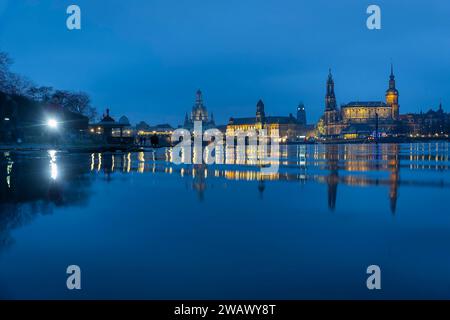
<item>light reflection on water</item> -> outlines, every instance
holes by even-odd
[[[336,204],[338,184],[363,187],[368,186],[388,186],[389,190],[390,210],[395,213],[399,185],[404,185],[422,187],[449,187],[450,181],[440,177],[431,181],[417,172],[433,170],[443,172],[449,169],[449,156],[448,143],[435,142],[437,143],[400,145],[396,144],[336,145],[301,145],[281,146],[279,165],[279,172],[273,173],[262,173],[255,156],[255,151],[247,149],[246,158],[236,158],[237,150],[227,149],[225,153],[226,160],[220,159],[223,164],[207,165],[176,165],[171,162],[171,149],[163,149],[147,152],[101,155],[103,154],[91,154],[91,171],[103,171],[108,177],[115,173],[156,173],[177,174],[183,177],[189,176],[193,178],[198,190],[204,191],[206,187],[205,181],[208,177],[223,178],[230,180],[260,181],[259,189],[263,188],[264,181],[269,180],[308,182],[315,182],[328,184],[328,203],[330,209],[334,209]],[[400,179],[400,169],[408,171],[403,179]],[[194,151],[191,162],[195,161],[196,156]]]
[[[110,291],[104,280],[98,280],[94,290],[75,297],[156,298],[310,298],[372,297],[361,287],[355,286],[355,281],[365,281],[364,264],[377,262],[390,268],[391,291],[378,297],[444,297],[450,293],[450,259],[443,249],[450,245],[450,219],[444,198],[450,189],[449,160],[449,144],[444,142],[414,144],[320,145],[300,145],[280,146],[279,172],[263,175],[255,150],[248,150],[244,158],[227,149],[221,159],[222,164],[206,165],[173,165],[171,150],[166,148],[137,153],[70,154],[63,152],[27,153],[5,152],[0,155],[0,297],[71,297],[64,289],[38,288],[23,279],[27,264],[34,251],[47,256],[46,264],[35,276],[51,283],[64,283],[64,272],[57,279],[49,278],[52,271],[79,260],[96,271],[92,277],[99,277],[99,269],[109,266],[106,261],[119,260],[125,264],[124,271],[131,280],[128,286],[122,283],[119,291]],[[417,261],[431,278],[424,287],[424,283],[404,289],[405,280],[398,273],[413,261]],[[343,262],[336,267],[351,286],[344,293],[329,288],[326,284],[342,285],[341,281],[327,278],[317,274],[324,264],[333,262],[332,258]],[[153,269],[153,273],[139,274],[143,282],[137,282],[132,270],[138,263]],[[260,276],[270,276],[274,283],[265,287],[252,275],[256,267]],[[103,260],[94,259],[90,247],[105,251]],[[183,279],[199,286],[191,291],[178,283]],[[298,272],[308,274],[316,283],[302,282]],[[415,266],[409,272],[412,277],[423,277]],[[157,284],[158,290],[142,288],[143,284]],[[222,274],[223,282],[213,274],[214,269]],[[260,246],[266,246],[271,253],[256,250]],[[362,276],[353,274],[355,268],[363,270]],[[376,246],[372,257],[365,251]],[[211,288],[211,282],[216,283],[224,289]],[[197,262],[187,258],[186,251],[195,257]],[[258,269],[262,260],[269,269]],[[69,253],[59,245],[66,242]],[[40,214],[52,219],[36,219]],[[229,266],[230,260],[239,264],[235,267]],[[154,257],[145,253],[151,247]],[[161,287],[164,279],[167,290]],[[193,152],[193,158],[202,156]],[[172,256],[181,258],[172,262]]]

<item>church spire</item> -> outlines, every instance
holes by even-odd
[[[200,106],[201,104],[202,106],[203,102],[202,93],[200,89],[198,89],[196,93],[196,105]]]
[[[397,89],[396,88],[396,84],[395,77],[393,69],[393,64],[391,63],[390,69],[389,86],[386,92],[386,103],[392,110],[391,109],[392,114],[391,115],[393,120],[398,120],[399,118],[399,107],[398,100],[399,94]]]
[[[334,82],[331,71],[330,67],[327,81],[326,96],[325,106],[328,111],[337,109],[336,102],[336,100],[334,90]]]
[[[391,68],[389,84],[389,89],[391,90],[395,90],[395,76],[393,70],[393,65],[391,62]]]

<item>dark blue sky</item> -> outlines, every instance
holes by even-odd
[[[437,106],[441,98],[446,111],[450,103],[450,2],[441,0],[405,1],[317,0],[313,1],[253,0],[119,0],[46,0],[0,0],[0,50],[9,52],[15,60],[14,70],[29,77],[38,84],[69,90],[87,91],[100,112],[107,106],[111,108],[113,116],[127,115],[132,122],[144,120],[151,124],[163,123],[180,124],[193,103],[196,89],[203,89],[208,110],[214,112],[217,122],[224,123],[232,116],[249,116],[254,114],[256,101],[261,97],[265,102],[267,114],[286,115],[294,112],[299,101],[305,101],[309,122],[316,122],[323,110],[326,78],[329,66],[333,71],[339,105],[354,100],[382,100],[388,84],[389,64],[393,60],[400,97],[400,111],[404,113]],[[67,5],[78,4],[82,10],[82,31],[68,31],[65,26]],[[378,4],[382,11],[382,30],[371,31],[366,28],[366,9],[369,4]]]

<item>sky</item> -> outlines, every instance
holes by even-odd
[[[213,112],[217,124],[227,124],[229,117],[254,116],[256,101],[263,99],[267,115],[287,115],[295,112],[300,100],[305,104],[309,123],[315,123],[323,113],[326,81],[329,67],[333,73],[338,105],[352,101],[383,100],[392,61],[399,91],[400,113],[417,112],[438,106],[441,100],[445,111],[450,109],[450,2],[441,0],[410,1],[310,0],[107,0],[0,0],[0,51],[7,51],[15,61],[13,70],[31,79],[37,84],[67,90],[88,92],[100,114],[108,107],[115,118],[125,115],[134,123],[145,121],[151,125],[169,123],[175,126],[183,122],[185,113],[191,111],[197,88],[202,89],[208,112]],[[66,8],[74,3],[81,8],[81,30],[68,30],[66,26]],[[369,30],[366,26],[367,8],[371,3],[381,7],[381,30]]]

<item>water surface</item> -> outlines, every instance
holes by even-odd
[[[0,298],[77,299],[91,298],[144,299],[277,299],[328,298],[450,298],[450,214],[448,203],[450,195],[449,144],[442,142],[415,144],[281,146],[279,173],[264,175],[250,159],[228,159],[221,165],[176,165],[171,162],[171,149],[163,149],[139,153],[73,154],[61,152],[2,153],[0,159]],[[72,264],[80,265],[82,272],[82,291],[69,291],[66,287],[66,267]],[[373,264],[380,265],[382,273],[382,291],[369,291],[366,287],[366,267]]]

